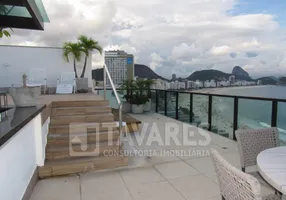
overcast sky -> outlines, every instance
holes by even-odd
[[[15,30],[11,38],[1,39],[0,44],[24,45],[55,46],[62,46],[63,42],[73,40],[80,34],[85,34],[97,40],[107,50],[124,50],[135,55],[136,63],[148,65],[159,74],[168,78],[174,73],[183,77],[187,77],[194,71],[202,69],[218,69],[229,73],[236,64],[242,67],[252,76],[273,75],[286,76],[286,13],[286,0],[172,0],[60,0],[42,0],[51,22],[45,24],[45,31]],[[93,68],[99,67],[102,59],[98,54],[93,54]]]

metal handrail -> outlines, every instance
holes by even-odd
[[[117,102],[119,106],[119,112],[118,110],[119,120],[119,134],[121,137],[122,131],[122,103],[119,97],[115,86],[114,85],[114,84],[109,71],[106,65],[105,63],[103,66],[103,77],[104,81],[103,79],[104,89],[104,100],[106,100],[106,74],[110,82],[110,84],[115,95]]]

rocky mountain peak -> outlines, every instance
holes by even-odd
[[[249,77],[249,74],[243,69],[239,66],[235,66],[232,71],[232,74],[239,77]]]

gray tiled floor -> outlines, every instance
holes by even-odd
[[[78,176],[65,177],[41,180],[37,183],[30,200],[114,200],[175,200],[220,200],[219,187],[213,166],[209,155],[192,155],[144,156],[135,156],[129,158],[129,168],[112,170],[103,172],[93,172],[82,174]],[[206,151],[213,148],[217,149],[229,162],[240,168],[240,161],[236,142],[227,139],[211,133],[211,144],[201,147],[176,146],[173,144],[163,147],[153,144],[151,146],[131,146],[125,145],[127,149],[137,149],[141,150],[154,148],[157,151],[164,150],[167,152],[174,150],[182,150],[185,152],[192,150]],[[164,128],[165,121],[176,123],[180,128],[184,124],[158,114],[133,115],[144,123],[156,123],[161,134],[165,133]],[[262,194],[274,193],[272,191],[262,187]],[[200,136],[194,136],[196,139]],[[147,131],[151,131],[149,127]]]

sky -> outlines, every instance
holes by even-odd
[[[45,23],[45,31],[35,31],[14,29],[11,38],[1,39],[0,44],[39,46],[54,46],[61,47],[65,41],[75,41],[78,35],[84,34],[97,40],[105,50],[115,50],[119,49],[134,54],[136,63],[147,65],[160,75],[169,78],[174,73],[181,77],[187,77],[196,70],[215,69],[230,73],[236,64],[246,70],[252,77],[263,76],[286,76],[286,0],[161,0],[42,0],[50,19],[50,23]],[[93,52],[93,69],[102,66],[103,59],[98,53]]]

